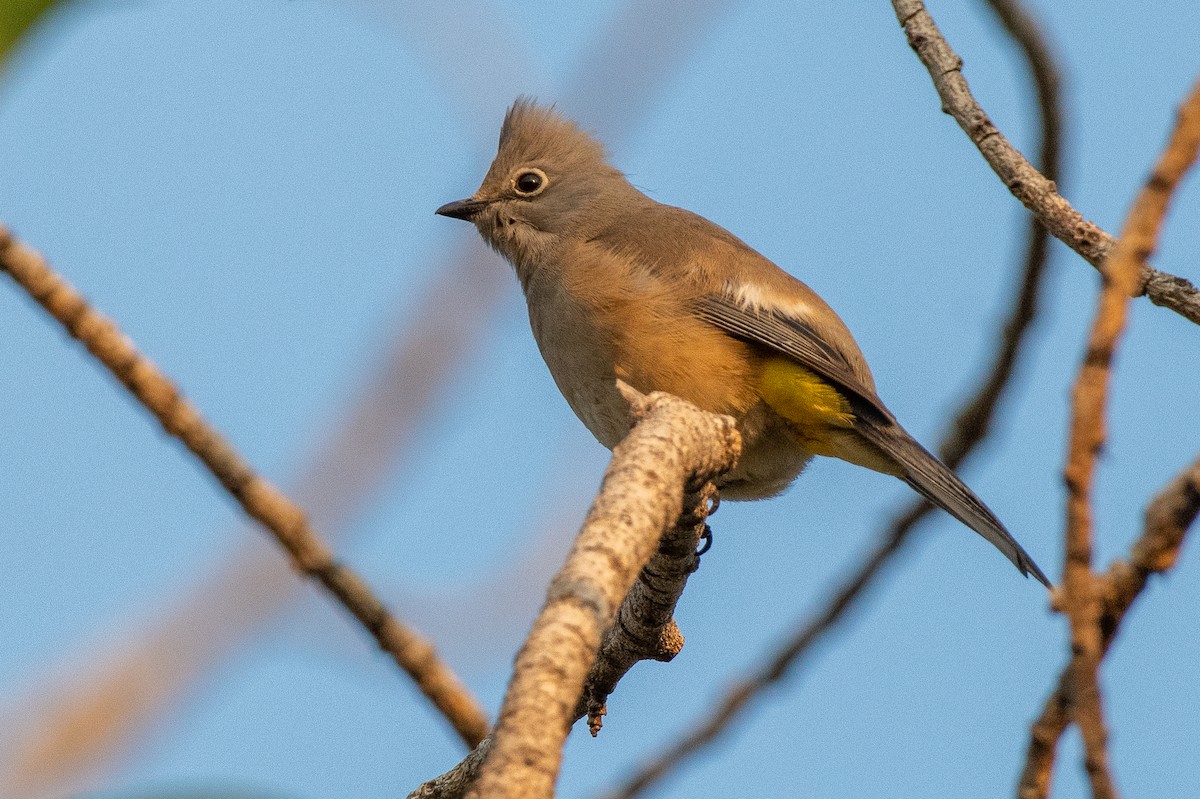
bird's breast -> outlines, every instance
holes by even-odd
[[[557,286],[538,286],[535,282],[527,290],[528,311],[534,339],[556,385],[576,415],[602,444],[611,449],[628,432],[630,421],[628,404],[616,389],[616,343],[610,327],[586,305]]]
[[[793,427],[759,397],[764,361],[752,348],[692,316],[684,303],[674,304],[667,296],[644,290],[633,296],[625,292],[575,292],[562,282],[540,284],[535,280],[527,285],[531,330],[556,384],[574,412],[602,444],[611,449],[628,433],[631,421],[628,404],[615,387],[618,378],[644,393],[664,391],[687,400],[705,410],[734,416],[743,436],[743,453],[738,466],[721,480],[722,493],[730,499],[753,499],[776,495],[794,480],[813,454]]]
[[[756,366],[745,345],[695,317],[668,287],[639,275],[626,275],[624,280],[592,280],[581,286],[573,282],[568,278],[543,282],[531,281],[526,288],[532,330],[543,357],[557,385],[575,413],[600,442],[611,449],[629,431],[629,407],[614,385],[619,378],[643,393],[661,390],[687,400],[705,410],[741,417],[757,402]]]

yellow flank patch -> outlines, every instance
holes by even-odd
[[[830,438],[831,428],[848,428],[853,425],[854,417],[847,400],[831,385],[816,374],[787,358],[769,358],[764,363],[759,389],[761,397],[774,411],[797,427],[797,432],[817,446],[813,450],[819,454],[826,454],[819,450],[832,448],[834,443]]]

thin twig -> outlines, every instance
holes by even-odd
[[[1166,572],[1174,565],[1189,530],[1200,513],[1200,457],[1168,484],[1147,507],[1142,534],[1133,547],[1129,560],[1118,560],[1111,565],[1103,578],[1102,604],[1099,620],[1102,654],[1107,653],[1124,618],[1152,575]],[[1032,729],[1025,765],[1017,792],[1019,799],[1044,799],[1049,795],[1050,779],[1058,742],[1070,722],[1068,707],[1070,670],[1065,668]]]
[[[821,611],[798,626],[787,642],[763,666],[735,683],[704,722],[693,725],[689,734],[642,765],[609,799],[632,799],[713,742],[744,712],[751,700],[795,670],[810,648],[844,617],[907,539],[909,533],[934,507],[919,500],[895,518],[877,547],[865,558],[861,567],[834,593]],[[1032,323],[1036,317],[1048,254],[1048,231],[1035,217],[1031,217],[1020,287],[1004,325],[992,365],[977,391],[960,408],[938,447],[941,459],[953,468],[958,469],[989,435],[996,408],[1009,385]],[[1039,151],[1043,171],[1053,179],[1058,179],[1061,147],[1062,116],[1058,76],[1050,50],[1032,19],[1016,3],[988,0],[1018,44],[1032,71],[1041,125]]]
[[[1037,313],[1042,282],[1049,256],[1049,232],[1036,215],[1030,215],[1021,285],[1003,331],[992,367],[975,396],[962,406],[940,447],[941,458],[955,470],[986,436],[998,403],[1013,374],[1025,337]],[[1040,170],[1050,181],[1059,182],[1063,120],[1059,75],[1051,49],[1036,21],[1016,0],[986,0],[1016,43],[1030,70],[1040,125],[1038,148]]]
[[[286,550],[296,569],[319,582],[373,635],[381,648],[396,660],[469,746],[475,746],[487,734],[488,722],[480,706],[422,635],[397,620],[354,572],[334,559],[333,554],[313,529],[300,508],[255,471],[112,322],[90,307],[81,295],[50,268],[39,254],[13,238],[6,228],[0,225],[0,269],[4,270],[97,358],[158,420],[166,431],[182,441],[250,516],[262,523]]]
[[[1071,660],[1045,713],[1046,724],[1035,724],[1027,765],[1019,787],[1020,796],[1037,796],[1037,790],[1048,788],[1056,738],[1052,729],[1071,720],[1079,726],[1085,745],[1085,767],[1097,799],[1117,796],[1108,764],[1102,705],[1096,674],[1117,623],[1145,580],[1145,575],[1122,578],[1123,568],[1103,578],[1092,573],[1092,484],[1098,454],[1106,438],[1104,416],[1112,360],[1126,321],[1128,295],[1138,279],[1139,269],[1153,253],[1170,199],[1180,180],[1195,161],[1200,147],[1200,82],[1197,83],[1179,111],[1177,123],[1166,148],[1133,205],[1119,241],[1110,258],[1102,267],[1103,284],[1087,350],[1074,390],[1069,453],[1065,476],[1068,492],[1067,517],[1067,558],[1060,604],[1071,622]],[[1135,561],[1162,550],[1156,541],[1135,549]],[[1121,601],[1112,598],[1119,586]]]
[[[1114,245],[1113,237],[1085,218],[1059,194],[1054,182],[1036,170],[997,128],[973,96],[962,72],[963,62],[946,41],[920,0],[891,0],[894,10],[910,45],[928,71],[941,100],[943,109],[955,119],[1013,195],[1038,217],[1051,233],[1098,269]],[[1146,295],[1153,303],[1173,310],[1196,324],[1200,324],[1200,291],[1185,279],[1156,270],[1144,262],[1130,291],[1131,296]]]

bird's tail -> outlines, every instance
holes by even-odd
[[[1051,584],[1042,571],[990,510],[949,468],[923,447],[897,423],[890,419],[876,418],[871,414],[862,414],[855,419],[855,431],[900,467],[898,476],[924,497],[949,513],[993,544],[1025,575],[1032,575],[1049,588]]]

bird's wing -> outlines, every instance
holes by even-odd
[[[864,406],[882,417],[881,421],[895,421],[893,416],[871,388],[860,379],[847,356],[823,338],[812,324],[794,315],[784,314],[769,308],[750,306],[727,294],[705,294],[696,301],[695,311],[699,317],[737,338],[758,344],[787,356],[831,383],[858,406]]]
[[[899,476],[919,493],[957,518],[997,547],[1024,574],[1031,574],[1048,587],[1048,579],[992,512],[952,471],[907,433],[872,390],[859,378],[846,355],[823,338],[813,325],[800,318],[768,308],[749,305],[732,296],[721,294],[705,294],[696,301],[695,311],[700,317],[731,335],[787,356],[834,386],[848,401],[853,412],[853,430],[900,467]]]

